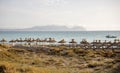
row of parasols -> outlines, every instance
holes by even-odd
[[[57,42],[55,39],[56,38],[47,38],[43,39],[37,38],[38,39],[31,38],[27,38],[23,39],[21,38],[14,40],[7,41],[7,40],[3,38],[4,39],[0,40],[0,42],[4,44],[5,43],[7,42],[12,43],[23,43],[21,42],[29,43],[29,44],[34,42],[38,43],[42,42],[45,43],[43,42],[52,43],[57,43],[55,42],[59,43],[64,44],[67,42],[63,39]],[[109,41],[106,41],[106,40],[102,42],[100,41],[102,40],[93,40],[93,42],[89,42],[85,39],[84,39],[79,43],[82,44],[110,44],[115,43],[120,44],[120,40],[118,39],[114,39],[114,41],[113,42]],[[76,44],[78,43],[74,40],[76,39],[70,39],[72,40],[68,43],[75,44]]]
[[[57,41],[56,42],[55,38],[47,38],[43,39],[37,38],[38,39],[31,38],[27,38],[23,39],[21,38],[14,40],[7,41],[7,40],[3,38],[4,39],[0,40],[0,42],[4,44],[5,43],[7,42],[12,43],[18,43],[16,42],[21,43],[19,42],[23,43],[22,42],[30,43],[37,42],[35,43],[39,42],[43,42],[52,43],[56,43]],[[65,43],[67,42],[63,39],[59,41],[58,42],[59,43]],[[73,38],[69,43],[77,43]]]

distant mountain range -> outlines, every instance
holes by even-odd
[[[51,25],[47,26],[35,26],[31,28],[19,29],[0,29],[0,31],[85,31],[85,28],[80,26],[76,26],[72,28],[69,28],[65,26],[60,26]]]

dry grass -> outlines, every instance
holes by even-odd
[[[104,62],[102,61],[91,61],[88,63],[88,67],[92,68],[100,66],[103,66],[104,64]]]
[[[0,61],[0,71],[3,73],[69,73],[69,69],[65,68],[66,69],[62,68],[57,68],[52,66],[50,67],[38,67],[25,64],[15,63],[3,61]],[[2,70],[1,71],[1,69],[2,69]]]
[[[101,73],[105,71],[108,72],[108,70],[112,71],[112,69],[116,70],[118,66],[115,65],[119,63],[120,63],[119,57],[119,53],[117,53],[117,54],[110,50],[97,50],[95,51],[91,49],[87,50],[82,49],[78,48],[69,48],[64,46],[58,47],[51,47],[53,51],[51,51],[55,54],[51,54],[51,52],[48,52],[43,51],[42,53],[35,52],[31,51],[31,52],[27,50],[18,48],[10,48],[10,45],[9,47],[4,45],[0,45],[0,50],[1,48],[0,55],[0,73]],[[104,69],[105,68],[107,69]]]

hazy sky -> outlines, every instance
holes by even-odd
[[[86,28],[88,30],[120,30],[120,0],[0,0],[0,28],[26,28],[34,26],[52,25],[62,25],[70,27],[77,26],[82,26]]]

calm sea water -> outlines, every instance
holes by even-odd
[[[71,39],[75,38],[74,39],[78,42],[79,42],[83,39],[86,39],[90,42],[94,40],[100,40],[104,41],[105,40],[112,41],[115,39],[113,38],[107,38],[104,36],[108,35],[112,35],[117,36],[118,39],[120,39],[120,31],[0,31],[0,41],[3,37],[4,38],[9,41],[9,40],[14,39],[24,38],[22,39],[27,38],[40,38],[42,39],[52,37],[56,39],[58,41],[64,38],[68,43]]]

